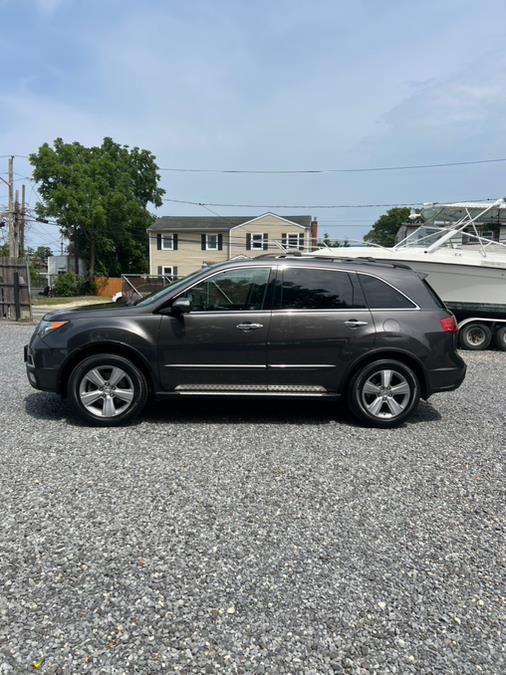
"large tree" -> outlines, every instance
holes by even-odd
[[[406,222],[410,213],[410,208],[396,207],[391,209],[381,216],[374,224],[371,230],[364,236],[364,240],[384,246],[389,247],[395,245],[395,236],[401,225]]]
[[[69,144],[57,137],[51,148],[46,142],[29,158],[34,168],[33,176],[43,201],[36,205],[37,214],[41,219],[54,218],[65,236],[71,241],[71,249],[75,257],[84,257],[88,264],[88,273],[91,280],[96,274],[117,275],[127,272],[141,272],[147,269],[148,243],[146,229],[154,220],[148,209],[148,204],[161,206],[164,190],[158,186],[159,177],[155,157],[149,151],[117,144],[110,138],[105,138],[100,146],[86,147],[77,142]]]

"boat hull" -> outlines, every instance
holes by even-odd
[[[488,259],[484,263],[482,258],[477,259],[475,264],[470,263],[468,259],[459,263],[446,259],[438,259],[438,254],[416,254],[411,256],[408,252],[389,250],[388,254],[382,253],[382,249],[356,248],[351,247],[344,249],[334,249],[332,253],[319,250],[318,255],[322,254],[350,258],[369,257],[380,262],[393,263],[399,263],[410,266],[416,271],[426,275],[428,281],[445,303],[450,305],[459,304],[502,306],[506,309],[506,266],[503,260],[495,266],[492,260]]]

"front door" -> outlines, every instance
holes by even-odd
[[[362,291],[355,277],[347,272],[316,267],[287,266],[279,272],[281,277],[277,285],[276,296],[272,316],[268,350],[269,389],[310,393],[333,393],[339,389],[343,376],[352,360],[371,349],[375,339],[375,328],[370,312],[365,306]]]
[[[180,316],[162,316],[159,345],[161,383],[164,389],[184,392],[199,391],[250,391],[267,386],[266,342],[271,318],[270,300],[271,294],[271,267],[254,266],[234,268],[212,274],[186,290],[179,297],[187,297],[191,303],[191,312]]]

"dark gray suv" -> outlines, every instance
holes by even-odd
[[[201,395],[345,398],[354,415],[370,426],[391,427],[401,424],[414,411],[420,397],[426,399],[434,393],[456,389],[464,379],[466,367],[456,351],[457,322],[425,280],[408,267],[365,260],[349,260],[283,255],[210,266],[131,306],[111,304],[50,313],[40,322],[25,352],[28,379],[35,388],[56,392],[69,398],[77,412],[90,423],[103,426],[124,424],[140,413],[149,398]]]

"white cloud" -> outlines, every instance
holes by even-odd
[[[36,5],[37,9],[43,13],[48,15],[54,13],[66,0],[33,0],[35,5]]]

